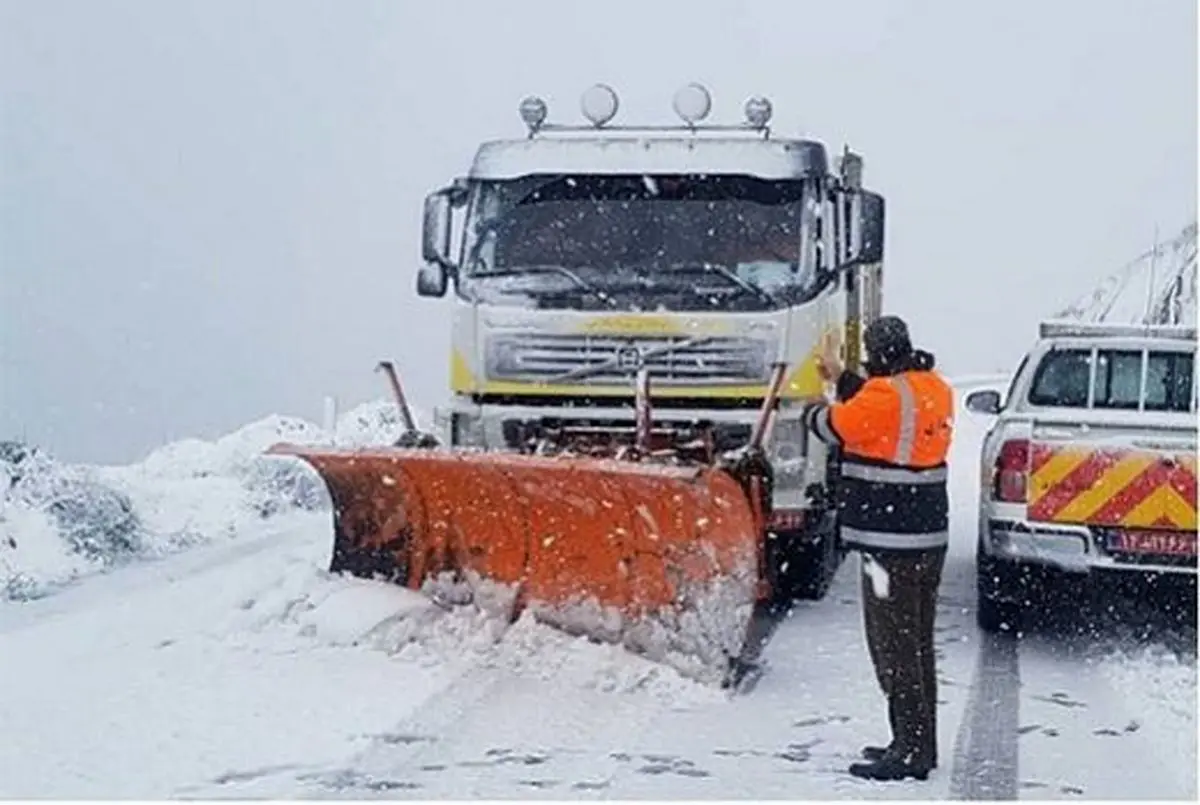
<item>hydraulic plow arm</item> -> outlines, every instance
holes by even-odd
[[[414,418],[393,364],[389,361],[382,361],[376,366],[377,371],[383,371],[387,376],[391,390],[405,429],[394,444],[398,447],[434,448],[438,446],[438,440],[430,434],[423,433],[418,430]]]

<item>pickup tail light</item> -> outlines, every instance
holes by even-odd
[[[1004,442],[1000,449],[996,459],[992,495],[994,500],[1009,503],[1027,503],[1027,497],[1030,447],[1028,439],[1011,439]]]

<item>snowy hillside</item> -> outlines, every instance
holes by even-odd
[[[66,465],[28,445],[0,443],[0,598],[34,599],[81,577],[125,563],[134,558],[163,557],[193,544],[244,537],[277,518],[298,512],[327,509],[328,495],[316,476],[294,461],[261,455],[266,448],[279,441],[359,445],[391,443],[399,430],[399,419],[394,405],[381,400],[353,409],[338,420],[333,434],[301,419],[276,415],[264,418],[213,442],[192,439],[166,444],[135,465],[114,467]]]
[[[1197,225],[1193,222],[1176,235],[1144,253],[1108,277],[1091,292],[1081,297],[1057,314],[1056,318],[1095,322],[1104,321],[1122,324],[1143,322],[1146,318],[1148,301],[1151,322],[1175,322],[1194,325],[1197,318]]]
[[[886,713],[862,641],[858,563],[849,558],[824,601],[799,604],[766,649],[767,673],[752,693],[735,699],[619,649],[573,638],[525,618],[513,626],[474,608],[444,609],[408,589],[327,574],[331,535],[327,503],[311,476],[286,461],[261,458],[261,449],[281,439],[359,444],[391,442],[397,432],[393,406],[378,402],[343,416],[333,434],[300,420],[271,417],[214,442],[175,442],[130,467],[65,467],[44,456],[7,456],[11,485],[4,499],[2,559],[9,601],[0,601],[1,722],[14,740],[0,742],[0,797],[153,798],[820,798],[1192,798],[1196,795],[1195,653],[1095,621],[1083,632],[1042,631],[1023,637],[1018,648],[991,643],[974,629],[973,565],[979,441],[989,421],[960,409],[952,462],[953,540],[938,610],[940,768],[927,783],[870,784],[843,773],[862,745],[886,738]],[[1004,386],[1005,378],[974,377],[959,387]]]

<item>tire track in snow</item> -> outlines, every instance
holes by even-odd
[[[963,800],[1014,800],[1018,798],[1018,737],[1020,676],[1018,642],[1016,636],[981,633],[982,640],[976,669],[965,713],[955,743],[951,784],[951,798]]]

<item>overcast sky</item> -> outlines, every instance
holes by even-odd
[[[1010,368],[1043,318],[1148,247],[1156,225],[1171,235],[1196,215],[1196,3],[1190,0],[857,1],[452,2],[101,1],[0,0],[0,438],[25,437],[72,461],[133,460],[167,438],[215,436],[274,411],[320,420],[323,395],[336,393],[343,408],[385,392],[373,364],[384,356],[396,360],[420,405],[428,408],[447,387],[448,303],[418,299],[413,288],[423,195],[466,169],[479,139],[523,135],[516,108],[524,94],[543,94],[556,118],[576,118],[579,92],[597,80],[618,88],[624,121],[671,122],[670,96],[681,83],[700,79],[714,92],[714,116],[737,121],[745,97],[762,92],[775,102],[777,132],[823,138],[835,152],[845,140],[865,156],[867,183],[887,195],[889,206],[885,308],[909,318],[915,335],[951,374]]]

